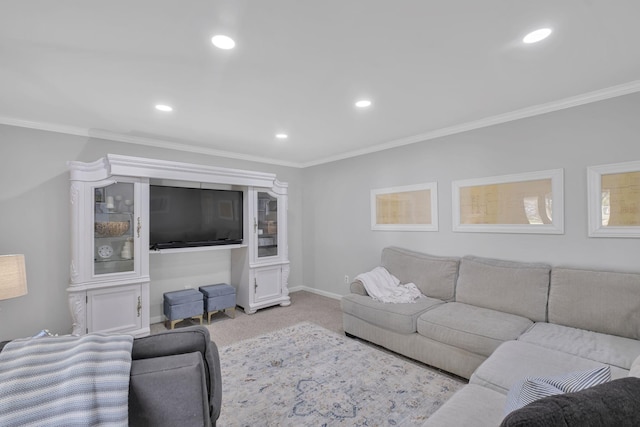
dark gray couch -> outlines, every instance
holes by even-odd
[[[215,426],[220,413],[221,403],[221,379],[219,355],[216,345],[211,341],[208,330],[204,327],[195,326],[170,331],[135,339],[133,344],[129,402],[129,425],[134,426]]]
[[[216,345],[211,340],[208,330],[200,325],[165,332],[135,339],[133,343],[129,398],[129,426],[173,427],[178,426],[215,426],[220,413],[221,403],[221,379],[219,355]],[[1,351],[6,343],[0,343]]]

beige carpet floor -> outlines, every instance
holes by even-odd
[[[344,334],[342,327],[342,313],[339,300],[330,298],[306,291],[298,291],[290,294],[291,305],[286,307],[277,306],[261,309],[249,316],[241,308],[236,308],[235,318],[231,318],[223,313],[217,313],[212,316],[211,325],[204,325],[209,329],[212,339],[219,348],[243,340],[297,324],[304,321],[311,322],[333,331]],[[150,325],[152,334],[167,330],[163,322]],[[186,320],[177,324],[177,328],[198,324],[197,321]]]

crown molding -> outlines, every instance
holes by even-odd
[[[305,168],[333,162],[425,141],[526,118],[587,104],[634,93],[640,92],[640,79],[630,82],[582,94],[489,117],[395,140],[373,146],[336,155],[309,162],[291,162],[202,147],[186,143],[136,136],[127,135],[98,129],[90,129],[47,123],[30,121],[7,117],[0,117],[0,124],[80,136],[148,146],[214,156],[296,168]]]
[[[640,80],[636,80],[627,83],[547,103],[524,108],[510,112],[481,119],[416,135],[345,153],[311,162],[302,163],[300,167],[304,168],[323,164],[403,146],[482,128],[539,115],[626,95],[640,92]]]
[[[119,133],[96,129],[89,129],[41,122],[37,122],[7,117],[0,117],[0,124],[66,134],[98,139],[103,139],[117,142],[121,142],[194,153],[235,159],[297,168],[301,167],[299,163],[285,161],[261,157],[197,146],[190,144],[145,137],[127,135]]]
[[[12,126],[59,133],[88,137],[88,130],[84,128],[55,124],[31,121],[8,117],[0,117],[0,124]]]

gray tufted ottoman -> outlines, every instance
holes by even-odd
[[[195,289],[186,289],[182,290],[169,292],[164,293],[164,313],[170,326],[170,329],[174,329],[176,323],[187,318],[198,318],[202,324],[204,308],[203,294]]]
[[[235,318],[236,295],[235,287],[228,284],[220,283],[220,284],[201,286],[199,289],[204,297],[204,310],[207,314],[208,323],[210,323],[211,315],[219,311],[224,310],[227,315],[232,318]]]

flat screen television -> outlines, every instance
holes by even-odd
[[[239,244],[243,241],[243,191],[175,187],[150,185],[150,249],[155,250],[160,249]]]

